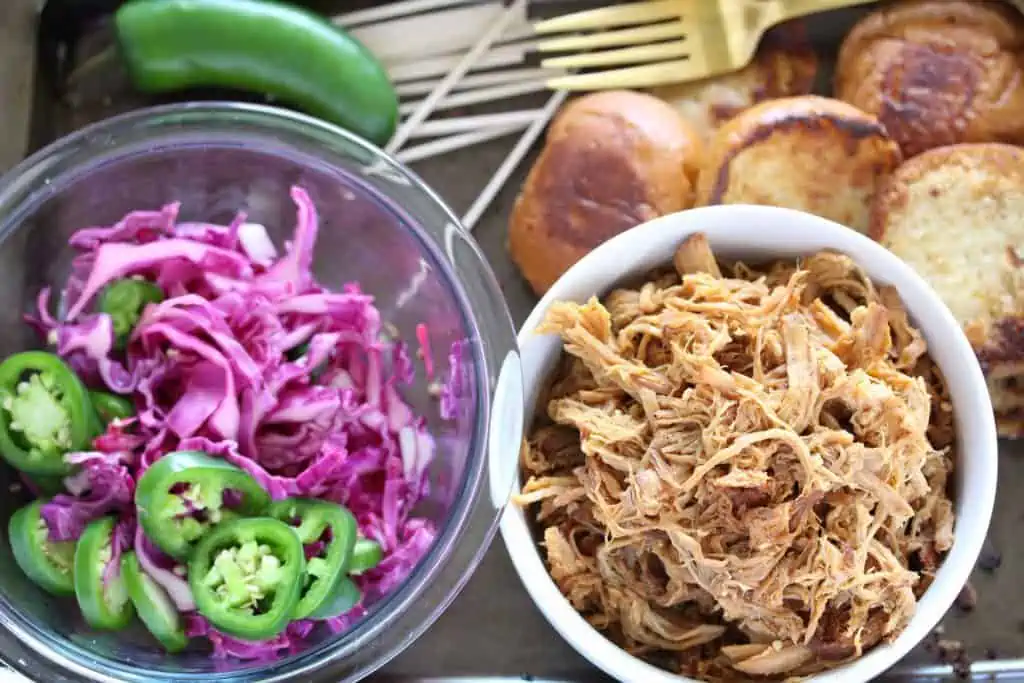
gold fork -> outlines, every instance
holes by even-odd
[[[597,90],[623,88],[642,88],[671,83],[691,81],[739,69],[751,61],[760,39],[767,29],[786,20],[838,8],[866,4],[875,0],[650,0],[578,12],[536,23],[533,28],[540,34],[585,31],[601,32],[545,39],[537,44],[540,52],[580,52],[572,55],[543,59],[544,68],[577,69],[643,64],[638,66],[558,77],[546,81],[549,88],[559,90]]]

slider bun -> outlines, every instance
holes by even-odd
[[[543,150],[529,173],[514,206],[509,224],[509,247],[512,258],[537,294],[543,294],[569,267],[598,245],[621,232],[659,216],[691,207],[701,147],[699,136],[671,106],[652,96],[630,91],[607,91],[584,96],[569,103],[550,126]]]

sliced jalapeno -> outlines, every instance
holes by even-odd
[[[130,623],[134,610],[127,591],[119,559],[115,560],[115,554],[113,550],[115,521],[114,517],[105,517],[94,520],[86,527],[76,546],[74,556],[74,592],[80,608],[87,623],[95,628],[105,630],[120,630]]]
[[[52,594],[62,596],[74,595],[73,567],[75,550],[75,541],[53,542],[48,540],[49,530],[40,513],[44,501],[38,500],[15,511],[9,520],[8,531],[14,559],[26,576],[42,588]]]
[[[165,590],[142,570],[135,552],[126,552],[122,558],[121,571],[129,597],[138,615],[152,635],[158,640],[167,652],[174,653],[181,651],[187,646],[188,641],[181,616]]]
[[[135,415],[135,408],[129,400],[123,397],[100,391],[89,391],[89,397],[97,415],[104,426],[117,419],[127,419]]]
[[[137,517],[147,536],[165,552],[176,558],[184,558],[194,543],[213,525],[237,515],[260,515],[270,503],[269,494],[248,474],[241,469],[223,460],[196,451],[178,451],[162,457],[146,470],[138,481],[135,497]],[[229,491],[236,492],[240,498],[239,504],[233,508],[224,507],[224,494]]]
[[[260,640],[273,637],[285,629],[292,617],[301,597],[305,562],[303,546],[293,529],[285,523],[269,517],[238,518],[224,523],[214,528],[197,543],[189,562],[188,577],[197,608],[219,631],[247,640]]]
[[[10,356],[0,364],[0,453],[13,466],[27,473],[45,475],[67,475],[71,469],[62,456],[69,451],[88,450],[97,432],[97,421],[86,389],[75,373],[57,356],[43,351],[26,351]]]
[[[22,472],[21,477],[27,488],[36,495],[49,497],[54,496],[65,491],[64,477],[57,475],[32,475]]]
[[[97,311],[111,315],[117,346],[123,347],[140,318],[145,306],[150,303],[158,303],[164,299],[163,291],[156,285],[148,281],[132,278],[111,281],[100,293],[97,302]]]
[[[356,540],[351,559],[348,572],[351,575],[358,575],[375,567],[380,563],[383,553],[380,544],[373,540],[360,536]]]
[[[357,533],[356,520],[348,509],[332,502],[307,499],[287,499],[273,503],[268,512],[270,516],[292,525],[304,546],[320,545],[315,555],[307,559],[301,599],[294,613],[294,618],[301,619],[311,615],[332,598],[338,585],[346,576]]]
[[[358,604],[362,598],[362,593],[352,580],[347,577],[343,577],[333,589],[333,594],[313,612],[308,617],[315,620],[322,620],[336,617],[348,612]]]

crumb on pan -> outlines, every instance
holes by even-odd
[[[540,332],[561,334],[566,353],[540,401],[536,422],[521,452],[527,480],[516,500],[533,511],[551,576],[575,609],[622,648],[664,668],[711,681],[748,677],[791,678],[838,666],[902,632],[953,539],[953,507],[946,490],[953,463],[952,409],[941,378],[894,290],[875,287],[846,256],[824,251],[796,262],[757,267],[717,262],[702,235],[684,241],[673,260],[676,271],[654,273],[638,288],[613,290],[602,302],[554,303]]]

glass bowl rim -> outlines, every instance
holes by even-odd
[[[274,125],[283,126],[309,140],[334,138],[339,147],[356,148],[399,177],[447,219],[443,241],[423,230],[448,270],[444,275],[457,299],[468,333],[475,337],[471,346],[477,391],[473,427],[466,470],[448,518],[428,552],[394,592],[374,605],[354,628],[298,655],[229,672],[173,673],[136,668],[125,661],[108,658],[99,659],[67,638],[50,635],[0,598],[0,642],[9,664],[27,675],[62,676],[72,674],[96,681],[119,681],[117,674],[130,676],[130,680],[154,680],[151,676],[173,676],[173,680],[205,681],[212,677],[229,681],[245,681],[254,675],[267,682],[324,674],[329,668],[338,667],[359,644],[381,638],[438,580],[447,583],[441,603],[428,608],[430,614],[373,662],[361,663],[349,675],[362,676],[380,667],[430,626],[472,573],[493,538],[500,515],[500,505],[488,497],[487,448],[495,381],[490,379],[511,360],[518,366],[514,328],[498,283],[484,256],[447,204],[415,173],[372,144],[340,128],[304,114],[272,106],[226,101],[172,103],[137,109],[98,121],[57,139],[34,152],[0,178],[0,244],[17,231],[29,214],[49,199],[88,176],[87,162],[77,161],[58,172],[64,182],[52,186],[45,174],[75,155],[102,155],[103,137],[135,129],[153,129],[156,139],[180,136],[173,125],[201,127],[215,117],[222,121],[261,129],[247,132],[250,137],[267,137]],[[482,283],[487,308],[471,307],[473,296],[458,284],[459,262],[454,258],[452,241],[459,238],[488,276]],[[477,320],[488,311],[502,322],[501,340],[482,340]],[[455,544],[468,541],[468,531],[476,535],[477,545],[467,558],[455,557]],[[112,154],[113,162],[129,156],[138,145],[133,143],[123,154]],[[343,153],[336,148],[321,152],[321,160]],[[292,146],[287,140],[273,139],[279,149]],[[154,148],[160,152],[175,148],[173,142]],[[192,131],[193,142],[204,133]],[[116,671],[101,670],[113,663]],[[94,666],[83,665],[83,660],[93,660]],[[482,513],[491,518],[483,525]],[[107,153],[120,147],[113,143]],[[462,567],[451,566],[460,559]]]

